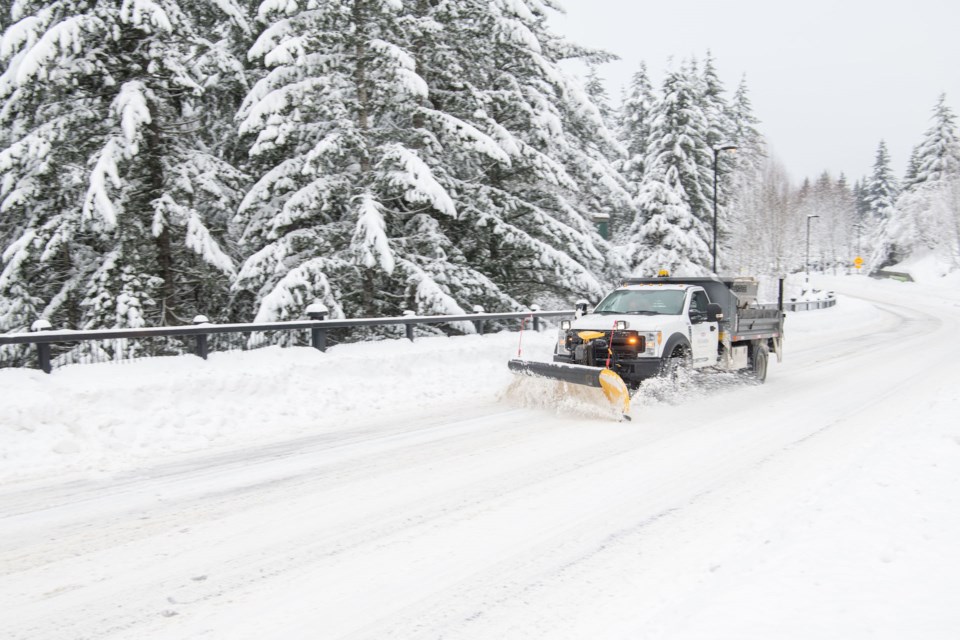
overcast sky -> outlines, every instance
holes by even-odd
[[[802,3],[784,3],[767,0],[694,0],[647,2],[635,0],[560,0],[568,14],[553,17],[554,29],[576,43],[608,50],[622,59],[600,67],[614,103],[642,59],[658,87],[667,65],[695,55],[700,61],[710,49],[729,95],[745,73],[753,107],[774,154],[783,162],[795,182],[828,169],[834,175],[844,172],[851,182],[870,173],[879,141],[885,138],[892,157],[892,169],[901,177],[911,150],[929,126],[932,110],[942,92],[956,114],[960,107],[960,0],[840,0],[806,0]]]

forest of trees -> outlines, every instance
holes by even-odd
[[[564,305],[583,297],[595,300],[624,274],[700,274],[712,272],[714,177],[717,181],[719,273],[785,273],[803,268],[807,215],[818,215],[810,253],[819,269],[844,269],[858,252],[878,268],[924,248],[957,262],[960,252],[960,152],[953,115],[943,96],[902,180],[897,178],[881,141],[872,175],[855,181],[824,174],[795,187],[778,161],[768,156],[744,79],[729,93],[710,54],[669,68],[655,87],[642,63],[618,103],[611,100],[595,70],[612,56],[567,42],[547,27],[554,0],[209,0],[10,0],[0,3],[0,332],[25,331],[40,317],[61,328],[132,327],[187,323],[200,313],[217,322],[301,319],[305,306],[320,300],[338,317],[462,313],[480,306],[491,312]],[[565,60],[584,60],[593,70],[580,82],[563,69]]]

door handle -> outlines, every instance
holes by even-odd
[[[716,331],[716,327],[712,326],[711,325],[709,329],[711,332]]]

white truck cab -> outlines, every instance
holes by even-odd
[[[732,370],[752,367],[761,379],[765,378],[768,345],[779,355],[783,324],[783,311],[748,308],[755,298],[756,280],[744,284],[744,279],[698,278],[630,279],[608,295],[589,313],[562,323],[553,360],[558,363],[604,367],[615,371],[629,386],[636,387],[641,381],[679,366]]]

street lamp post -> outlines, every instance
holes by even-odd
[[[712,270],[715,275],[717,272],[717,249],[718,227],[717,202],[718,178],[718,159],[720,151],[733,151],[737,149],[737,146],[730,144],[726,144],[718,147],[713,147],[713,171],[714,175],[713,186],[713,235],[712,258]]]
[[[820,216],[816,214],[808,214],[807,217],[806,249],[805,267],[806,273],[805,282],[809,283],[809,261],[810,239],[810,224],[811,220],[815,218],[819,218]]]

